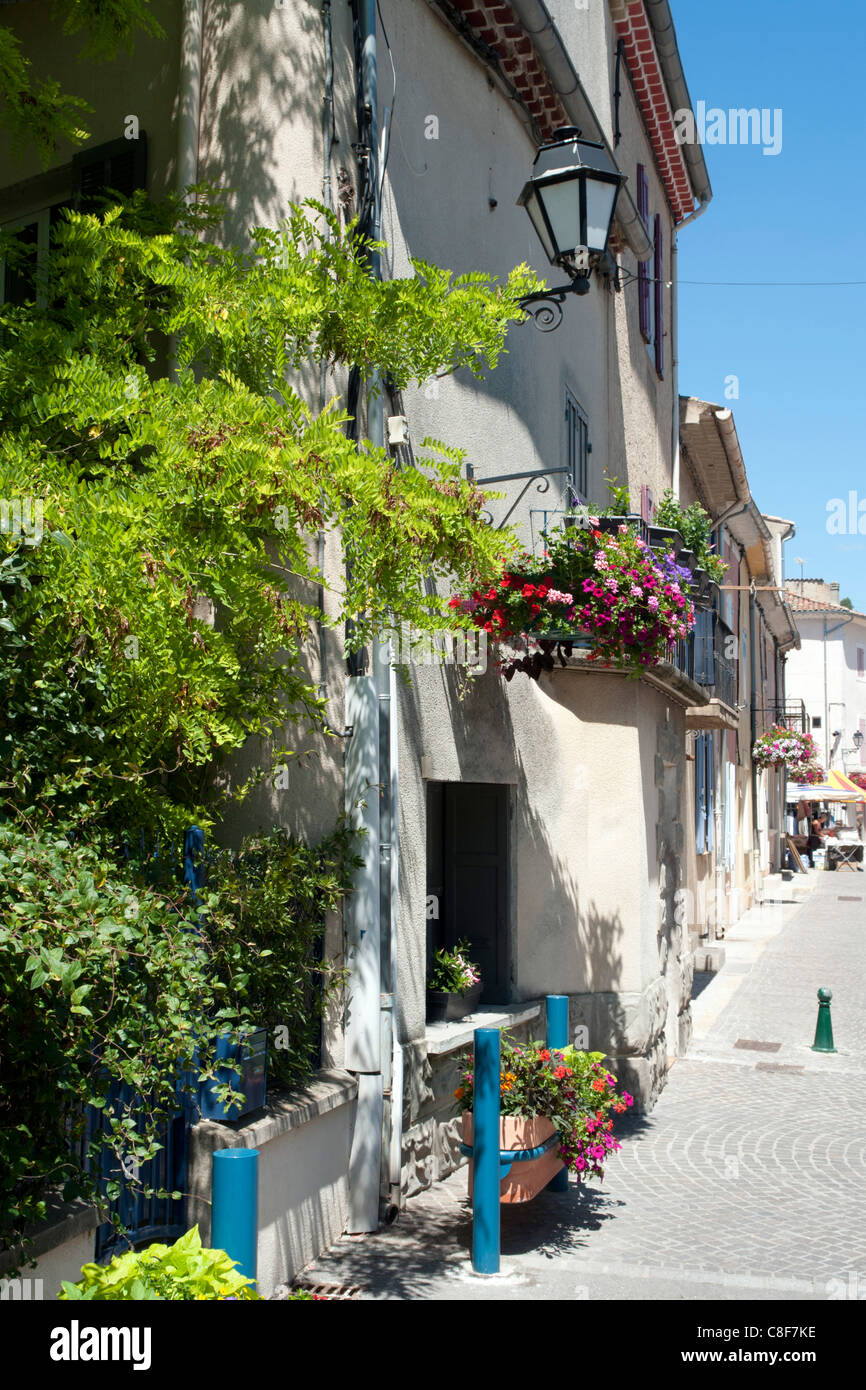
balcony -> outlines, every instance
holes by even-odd
[[[805,733],[810,732],[811,719],[802,700],[789,698],[787,701],[756,708],[756,729],[759,736],[773,727],[783,727],[790,730]]]

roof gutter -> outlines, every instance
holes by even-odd
[[[731,409],[713,411],[739,500],[716,520],[718,525],[744,512],[749,512],[760,538],[765,561],[766,571],[772,582],[774,566],[772,534],[760,510],[751,495],[743,457]],[[791,639],[778,641],[779,649],[782,653],[800,644],[794,617],[782,593],[773,591],[773,599],[782,610]],[[769,590],[757,590],[762,607]],[[781,581],[781,576],[776,576],[777,583]]]
[[[619,168],[618,162],[550,14],[542,0],[510,0],[511,7],[531,39],[548,77],[570,120],[581,129],[585,137],[601,143]],[[621,186],[617,202],[616,216],[632,252],[643,262],[653,254],[653,243],[638,212],[637,207],[626,186]]]

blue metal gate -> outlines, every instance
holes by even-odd
[[[145,1245],[155,1240],[173,1241],[186,1231],[186,1196],[189,1129],[195,1118],[191,1105],[181,1103],[181,1108],[159,1126],[156,1139],[163,1146],[152,1159],[140,1165],[129,1164],[126,1172],[116,1152],[104,1145],[98,1160],[98,1188],[110,1217],[96,1229],[94,1258],[101,1263],[117,1253]],[[108,1132],[108,1112],[118,1104],[126,1110],[134,1099],[132,1088],[121,1082],[112,1082],[105,1109],[88,1108],[87,1143]],[[140,1109],[132,1109],[137,1133],[143,1133],[146,1119]],[[144,1194],[161,1190],[183,1193],[179,1200]],[[106,1192],[111,1182],[120,1183],[119,1194],[110,1198]]]

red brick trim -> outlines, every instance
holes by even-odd
[[[553,89],[531,41],[510,5],[501,0],[450,0],[453,8],[460,11],[465,22],[473,31],[495,54],[509,80],[517,90],[520,99],[534,119],[543,138],[550,139],[556,129],[570,122],[558,96]]]
[[[661,66],[643,0],[619,0],[614,7],[614,22],[617,36],[623,40],[626,60],[634,89],[652,145],[655,158],[675,220],[678,224],[694,210],[695,198],[682,148],[676,143],[672,110],[663,78]]]

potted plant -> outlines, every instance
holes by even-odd
[[[699,502],[695,502],[684,509],[671,489],[667,489],[663,495],[655,517],[656,526],[676,529],[681,538],[681,548],[678,554],[681,563],[688,563],[693,571],[699,568],[705,570],[712,582],[721,583],[727,570],[726,564],[714,550],[712,544],[713,520]],[[694,561],[683,559],[686,555],[694,557]]]
[[[603,1179],[605,1159],[622,1146],[612,1136],[613,1120],[610,1112],[621,1114],[634,1102],[629,1093],[616,1094],[616,1078],[603,1067],[603,1054],[582,1052],[570,1047],[552,1050],[537,1042],[516,1044],[504,1033],[501,1040],[500,1085],[500,1147],[502,1151],[523,1152],[541,1148],[543,1152],[532,1158],[515,1160],[500,1181],[500,1202],[509,1203],[528,1201],[545,1187],[563,1166],[583,1180],[593,1176]],[[473,1136],[474,1073],[471,1053],[454,1094],[461,1108],[464,1147],[471,1151]],[[469,1182],[471,1195],[474,1171],[470,1160]]]
[[[478,1005],[482,988],[480,972],[477,965],[469,960],[468,953],[471,948],[467,941],[460,940],[452,951],[441,949],[436,952],[427,985],[427,1022],[457,1021],[471,1014]]]

